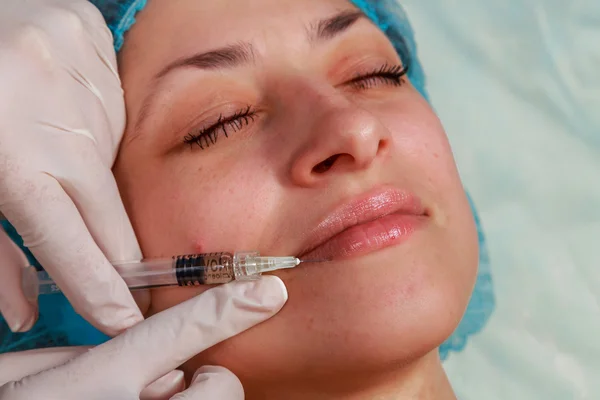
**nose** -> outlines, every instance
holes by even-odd
[[[313,115],[315,115],[301,147],[294,158],[291,171],[292,179],[296,185],[307,187],[325,184],[333,177],[342,174],[355,173],[369,168],[377,158],[384,154],[389,146],[390,134],[387,128],[383,126],[377,117],[367,110],[347,102],[331,102],[327,104],[320,103],[313,108]]]

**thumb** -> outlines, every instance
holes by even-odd
[[[217,366],[204,366],[196,371],[189,388],[171,398],[171,400],[206,400],[210,399],[231,400],[244,400],[244,389],[239,379],[230,371],[225,368]]]

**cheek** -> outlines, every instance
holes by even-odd
[[[448,139],[439,120],[427,102],[420,95],[416,95],[401,104],[390,105],[380,116],[382,122],[391,133],[394,159],[391,163],[411,187],[421,189],[429,203],[433,204],[433,213],[438,223],[445,226],[449,226],[449,218],[453,216],[466,222],[471,218],[468,204]],[[465,225],[459,221],[458,225]]]
[[[124,176],[123,171],[135,171],[124,164],[119,166],[115,172],[123,187],[123,195],[145,258],[169,257],[178,254],[244,250],[259,250],[259,241],[269,221],[268,215],[278,208],[273,206],[278,197],[263,169],[254,167],[259,164],[252,160],[239,160],[235,163],[230,163],[228,170],[193,167],[193,160],[185,159],[186,167],[182,169],[163,163],[136,164],[133,157],[128,160],[129,165],[144,165],[140,173],[130,176]],[[152,289],[152,305],[149,311],[150,315],[171,307],[209,289],[205,287]]]
[[[421,188],[432,206],[432,215],[440,229],[437,233],[439,240],[437,244],[439,258],[431,261],[440,265],[451,263],[453,268],[440,269],[440,276],[444,276],[444,281],[455,284],[457,304],[466,304],[475,281],[478,258],[478,243],[475,224],[472,214],[454,159],[450,145],[441,123],[427,102],[418,95],[408,103],[400,107],[401,111],[397,113],[398,107],[388,109],[382,119],[392,134],[397,158],[403,165],[396,165],[399,171],[404,171],[401,176],[408,176],[413,188]]]
[[[141,172],[126,178],[121,177],[124,198],[145,257],[157,257],[200,252],[231,251],[242,249],[253,250],[259,245],[258,241],[267,227],[271,214],[277,211],[279,192],[274,189],[275,181],[257,161],[250,158],[239,159],[234,162],[219,162],[218,167],[202,167],[190,157],[202,157],[202,154],[186,154],[177,159],[161,162],[144,163]],[[121,165],[117,170],[127,171],[127,165]],[[131,165],[136,161],[132,158],[127,162]]]
[[[380,117],[381,121],[391,133],[393,143],[400,156],[408,159],[410,164],[419,169],[415,175],[422,178],[424,173],[430,179],[438,181],[454,181],[456,177],[456,167],[451,148],[444,130],[439,120],[427,102],[421,96],[411,96],[410,102],[392,104],[385,109]]]

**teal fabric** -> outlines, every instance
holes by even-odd
[[[123,44],[125,34],[135,22],[135,15],[146,6],[146,0],[90,0],[102,13],[109,28],[113,35],[115,50],[118,52],[121,48]]]
[[[106,335],[97,330],[76,313],[64,295],[60,294],[44,295],[39,298],[39,319],[29,332],[21,333],[12,333],[3,318],[0,315],[0,353],[49,347],[84,345],[94,345],[99,344],[109,339]],[[8,234],[22,249],[30,261],[39,271],[43,269],[27,248],[23,246],[23,242],[14,228],[7,221],[0,221],[2,227]]]
[[[0,352],[35,347],[49,347],[57,345],[98,344],[108,339],[76,314],[62,295],[53,295],[40,298],[40,319],[31,333],[21,334],[11,334],[6,325],[0,322]],[[410,66],[408,75],[412,83],[423,96],[427,99],[423,69],[417,57],[416,43],[413,30],[403,9],[395,0],[352,0],[356,5],[385,32],[394,45],[396,50],[405,64]],[[453,351],[461,351],[466,345],[469,337],[478,332],[484,327],[495,307],[495,301],[490,263],[483,229],[474,205],[469,198],[477,226],[480,250],[479,269],[475,289],[463,319],[455,332],[440,348],[440,354],[443,360]],[[98,7],[105,17],[107,23],[113,34],[116,52],[122,47],[125,34],[135,21],[136,13],[146,5],[146,0],[90,0]],[[12,237],[19,243],[20,239],[12,227],[5,225]]]

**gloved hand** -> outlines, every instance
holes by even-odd
[[[143,319],[126,285],[109,262],[140,260],[141,253],[129,220],[126,214],[111,170],[125,125],[125,108],[111,35],[99,11],[86,0],[3,0],[0,15],[0,211],[22,236],[26,245],[58,284],[77,312],[106,334],[113,335]],[[4,278],[9,261],[0,252],[0,309],[13,329],[21,327],[34,316],[35,308],[15,305],[19,300],[5,295],[13,282]],[[140,302],[148,304],[147,291]]]
[[[52,349],[46,350],[0,355],[0,395],[0,400],[56,399],[64,400],[78,399],[138,399],[142,390],[153,382],[153,386],[144,392],[142,398],[167,398],[182,389],[182,373],[177,371],[170,372],[196,354],[269,318],[280,310],[287,300],[287,292],[282,281],[275,276],[265,276],[261,280],[250,282],[235,282],[217,287],[172,308],[155,315],[136,325],[110,341],[86,351],[79,348]],[[202,367],[195,375],[191,386],[180,395],[179,399],[210,400],[214,399],[233,400],[242,400],[244,395],[241,383],[231,372],[219,367]]]

